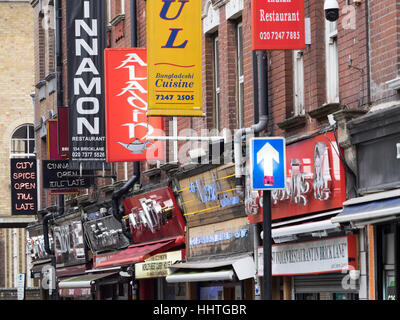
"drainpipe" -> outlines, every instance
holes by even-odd
[[[127,181],[124,186],[123,186],[118,190],[113,192],[112,197],[112,213],[115,218],[119,221],[121,221],[122,217],[122,215],[119,209],[120,204],[120,200],[123,195],[129,191],[129,189],[133,187],[134,185],[138,180],[139,176],[133,175],[130,180]]]
[[[120,200],[123,195],[129,191],[139,179],[139,175],[133,175],[130,180],[128,180],[122,188],[118,190],[113,192],[112,197],[112,213],[115,218],[121,223],[122,227],[122,231],[125,236],[129,239],[129,241],[133,243],[133,239],[129,229],[126,228],[125,224],[122,220],[123,215],[122,214],[120,210]],[[137,162],[135,162],[134,165],[136,168],[136,164],[140,164]]]
[[[63,66],[62,59],[62,9],[61,0],[56,0],[55,6],[56,22],[56,63],[57,85],[57,106],[59,107],[63,106],[63,85],[62,70]]]
[[[137,23],[136,4],[136,0],[131,0],[130,3],[130,14],[131,32],[131,46],[133,47],[137,47]]]
[[[237,130],[234,136],[234,154],[235,166],[236,188],[236,192],[240,199],[244,199],[244,188],[243,177],[244,177],[242,165],[243,160],[242,153],[242,136],[252,133],[256,134],[259,133],[267,128],[268,118],[268,104],[267,97],[268,99],[267,85],[266,62],[266,55],[264,51],[256,51],[257,58],[258,72],[258,98],[260,111],[259,118],[259,122],[255,124],[248,128],[244,128]]]
[[[50,248],[49,235],[49,231],[48,224],[50,220],[53,220],[63,215],[64,213],[64,205],[62,202],[59,207],[59,211],[55,213],[49,213],[44,216],[42,223],[43,227],[44,245],[46,253],[50,255],[50,256],[54,256],[54,251]]]

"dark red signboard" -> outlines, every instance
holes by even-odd
[[[344,201],[346,201],[345,178],[345,170],[339,156],[339,150],[333,132],[330,132],[286,146],[286,174],[287,178],[286,183],[286,189],[282,190],[276,190],[271,192],[272,202],[272,218],[273,220],[336,209],[341,208]],[[252,199],[246,199],[246,206],[250,208],[252,204],[258,208],[260,200],[255,198],[254,193]],[[249,219],[251,223],[262,222],[262,214],[256,215],[249,215]]]
[[[252,50],[264,50],[305,49],[305,34],[304,11],[304,0],[289,0],[285,1],[273,0],[251,0],[252,46]]]
[[[164,238],[185,235],[185,223],[182,214],[177,205],[172,190],[168,187],[159,189],[128,198],[123,201],[125,211],[128,215],[133,238],[135,243],[158,240]]]

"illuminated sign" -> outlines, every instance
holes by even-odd
[[[295,143],[291,144],[286,147],[286,185],[285,189],[271,191],[272,205],[272,219],[279,219],[316,212],[321,212],[334,209],[341,208],[343,203],[346,199],[345,175],[345,171],[339,155],[340,150],[333,132],[329,132]],[[257,208],[263,202],[260,198],[261,194],[248,188],[246,193],[247,197],[245,201],[249,219],[251,223],[262,221],[262,214],[257,214]]]
[[[148,73],[148,116],[203,116],[202,105],[202,45],[201,22],[201,0],[153,0],[147,2],[147,21]]]
[[[152,278],[161,277],[166,277],[168,274],[168,267],[175,263],[175,262],[183,260],[184,256],[183,251],[179,250],[180,251],[175,251],[162,253],[155,255],[151,257],[144,262],[135,264],[135,278],[138,279]]]
[[[106,153],[108,162],[127,161],[163,160],[164,155],[164,142],[150,142],[146,138],[153,135],[160,136],[164,135],[163,130],[163,118],[157,117],[147,117],[147,50],[144,48],[127,48],[125,49],[105,49],[105,73],[106,95],[106,123],[107,149]]]
[[[86,169],[102,169],[102,164],[106,161],[105,145],[106,139],[105,135],[104,80],[104,50],[106,46],[106,2],[90,0],[67,0],[66,6],[67,50],[68,72],[69,141],[70,160],[81,164]]]
[[[281,244],[272,246],[272,275],[276,276],[289,275],[299,275],[323,273],[341,272],[345,270],[355,270],[357,266],[356,234],[346,236],[296,243]],[[263,247],[259,247],[257,256],[258,276],[263,276]]]
[[[274,1],[251,0],[251,12],[252,46],[252,50],[295,49],[305,49],[305,43],[304,0]]]
[[[171,188],[165,187],[148,192],[135,195],[131,197],[124,199],[123,203],[125,211],[128,215],[132,235],[135,243],[157,240],[175,236],[184,235],[185,225],[182,214],[177,206],[174,195]]]
[[[11,193],[12,215],[33,215],[37,213],[37,190],[36,159],[10,159],[11,177]]]

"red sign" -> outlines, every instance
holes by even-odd
[[[252,50],[266,50],[305,49],[305,34],[304,11],[304,0],[289,0],[285,1],[267,0],[251,0],[252,42]]]
[[[158,160],[162,160],[164,155],[164,143],[147,140],[146,136],[163,136],[163,119],[160,117],[147,118],[147,50],[144,48],[136,48],[116,49],[105,49],[105,75],[106,97],[106,158],[108,162],[133,161]]]
[[[273,220],[341,208],[344,201],[346,201],[345,176],[345,170],[339,156],[339,150],[333,132],[330,132],[286,146],[287,172],[286,188],[283,190],[276,190],[271,192],[272,201],[272,218]],[[254,196],[254,193],[247,192],[251,199],[246,199],[246,208],[250,213],[254,213],[255,208],[263,201]],[[251,223],[262,222],[262,214],[256,215],[249,215],[249,219]]]
[[[166,187],[134,196],[123,200],[125,211],[128,215],[132,235],[135,243],[158,240],[186,234],[185,233],[185,223],[182,214],[177,205],[171,188]]]
[[[59,106],[57,109],[58,115],[58,143],[59,153],[62,154],[69,154],[69,136],[68,115],[68,107]]]

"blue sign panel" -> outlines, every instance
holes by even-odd
[[[286,162],[285,139],[281,137],[266,137],[264,138],[254,138],[250,140],[250,164],[251,186],[253,190],[265,190],[284,189],[285,187],[286,173]]]

